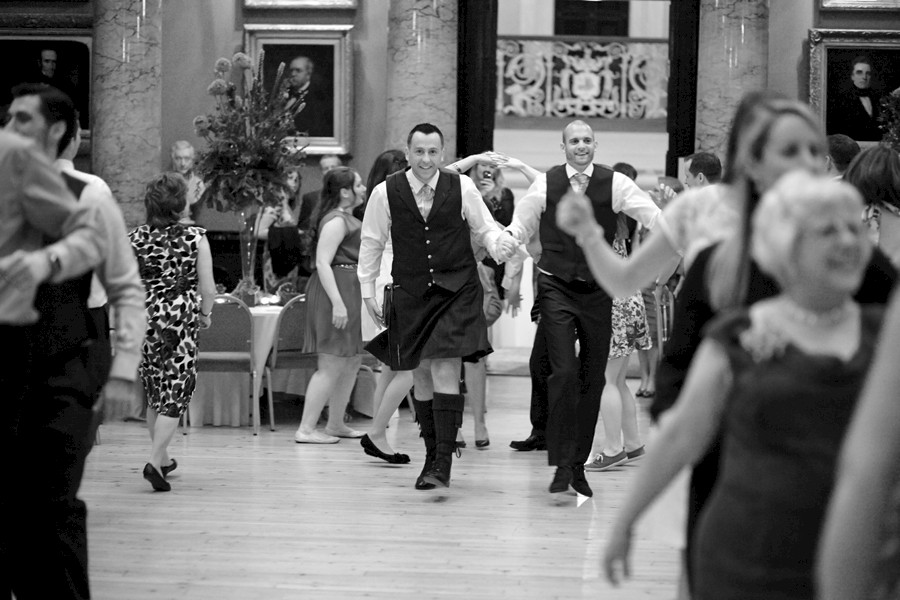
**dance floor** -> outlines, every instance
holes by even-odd
[[[454,462],[452,486],[446,490],[418,491],[412,487],[424,455],[416,427],[405,408],[392,422],[388,436],[395,449],[412,455],[412,464],[395,467],[364,455],[356,439],[323,446],[294,444],[297,416],[276,417],[276,432],[266,428],[255,438],[250,428],[195,427],[177,435],[170,449],[180,466],[169,476],[173,491],[155,494],[140,474],[149,452],[149,439],[142,423],[111,422],[101,426],[100,443],[90,454],[81,493],[89,508],[90,568],[94,600],[189,599],[414,599],[444,598],[625,599],[675,599],[677,551],[647,538],[637,540],[632,579],[620,589],[610,587],[600,573],[600,559],[612,520],[641,461],[601,473],[587,473],[595,494],[592,499],[546,492],[553,474],[544,452],[513,452],[507,444],[528,433],[528,377],[489,376],[487,420],[492,444],[485,450],[475,450],[471,417],[467,415],[462,429],[469,445]],[[350,425],[366,430],[370,420],[361,418]],[[595,449],[603,437],[599,425]],[[646,414],[640,421],[646,434]]]

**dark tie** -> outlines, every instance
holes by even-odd
[[[587,187],[589,179],[587,175],[583,173],[577,173],[571,177],[571,185],[574,191],[580,194],[584,193]]]

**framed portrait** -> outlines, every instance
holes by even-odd
[[[244,0],[244,7],[249,8],[272,9],[311,8],[357,8],[357,0]]]
[[[0,29],[0,55],[8,57],[7,66],[0,71],[0,105],[4,114],[12,99],[12,88],[21,83],[48,83],[67,93],[72,99],[79,113],[80,125],[86,131],[90,131],[91,105],[91,77],[92,37],[81,32],[69,32],[57,30],[44,30]]]
[[[254,61],[258,61],[260,53],[264,51],[263,68],[263,85],[270,90],[274,82],[279,64],[284,63],[289,92],[305,105],[295,119],[298,135],[306,135],[310,139],[306,154],[347,154],[351,152],[352,102],[352,50],[350,42],[351,25],[273,25],[253,24],[244,26],[244,47]]]
[[[900,0],[819,0],[820,8],[824,10],[895,10],[900,9]]]
[[[810,58],[810,106],[821,116],[827,134],[844,133],[859,142],[879,142],[883,134],[879,127],[880,105],[883,97],[900,89],[900,31],[882,30],[827,29],[809,29]]]

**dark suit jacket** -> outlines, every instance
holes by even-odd
[[[872,90],[870,98],[873,111],[871,116],[866,111],[855,91],[851,88],[842,92],[833,102],[829,102],[830,108],[828,115],[828,121],[827,134],[842,133],[857,141],[880,141],[885,133],[879,127],[878,119],[881,113],[881,103],[882,95],[876,91]]]
[[[333,100],[330,93],[322,89],[314,79],[310,85],[304,98],[305,106],[294,118],[294,123],[298,132],[304,133],[310,137],[331,137],[335,135],[334,126],[334,117]]]

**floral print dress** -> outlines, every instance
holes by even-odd
[[[200,308],[198,288],[197,261],[199,243],[205,233],[203,228],[173,224],[163,230],[144,225],[130,232],[129,237],[137,259],[141,277],[146,288],[147,332],[143,346],[140,374],[148,406],[164,416],[179,418],[185,411],[194,391],[196,383],[196,366]]]
[[[621,358],[629,356],[635,349],[646,350],[652,348],[652,338],[650,337],[645,305],[641,291],[630,296],[613,299],[612,310],[612,329],[610,343],[609,358]],[[627,249],[625,241],[617,236],[613,243],[614,250],[623,258],[627,257]]]

